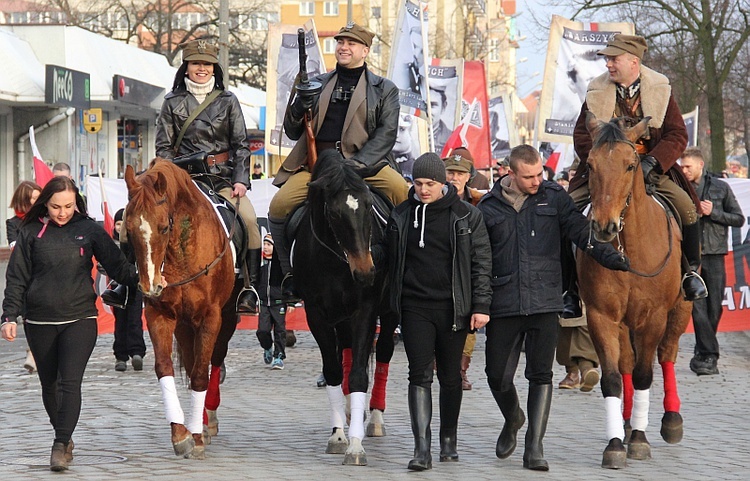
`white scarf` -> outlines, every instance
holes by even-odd
[[[197,99],[199,103],[203,102],[207,96],[209,94],[213,91],[215,84],[215,77],[211,77],[208,83],[200,84],[193,81],[186,77],[185,80],[187,91],[193,95]]]

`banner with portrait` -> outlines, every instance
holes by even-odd
[[[401,6],[395,28],[387,77],[392,80],[399,89],[399,101],[403,111],[427,120],[428,116],[428,93],[426,65],[424,53],[427,49],[427,20],[426,5],[416,4],[406,0]]]
[[[609,40],[617,33],[634,34],[634,24],[621,22],[617,23],[597,23],[572,21],[553,14],[550,30],[543,83],[540,99],[537,126],[537,141],[572,143],[572,133],[582,105],[584,101],[589,81],[606,72],[605,59],[596,53],[604,48]]]
[[[431,120],[432,151],[440,153],[449,137],[460,121],[461,109],[461,100],[463,88],[464,59],[433,59],[428,69],[429,116]]]
[[[490,99],[488,107],[490,120],[490,139],[492,159],[496,161],[501,160],[508,156],[512,147],[519,144],[518,134],[514,126],[509,95],[505,94]]]
[[[686,113],[682,115],[686,128],[688,135],[688,140],[687,147],[693,147],[697,146],[698,128],[698,122],[699,106],[696,106],[694,110],[690,112]]]
[[[267,96],[265,143],[269,154],[287,156],[296,142],[288,138],[283,132],[283,119],[290,94],[296,78],[299,72],[298,26],[293,25],[269,24],[267,59]],[[314,20],[310,19],[304,24],[307,59],[307,73],[310,78],[326,72],[322,50],[315,27]]]

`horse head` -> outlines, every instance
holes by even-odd
[[[372,206],[369,188],[352,166],[336,150],[325,150],[321,154],[316,164],[309,188],[308,198],[310,205],[313,234],[317,241],[343,261],[347,263],[354,280],[370,287],[375,281],[375,269],[370,250],[372,229],[371,218],[371,210]],[[318,228],[327,225],[326,234]]]
[[[615,119],[608,122],[599,121],[592,112],[587,112],[586,125],[593,141],[593,146],[589,154],[587,163],[589,179],[588,183],[591,199],[591,211],[589,215],[595,239],[600,242],[611,242],[622,228],[624,215],[634,196],[646,191],[640,167],[639,156],[635,148],[635,142],[647,132],[649,117],[645,118],[631,128],[626,127],[620,119]]]
[[[161,270],[165,260],[170,235],[173,225],[170,201],[168,197],[168,179],[163,171],[150,169],[136,178],[133,168],[128,165],[125,172],[125,177],[129,198],[125,218],[125,226],[128,238],[136,255],[136,262],[140,279],[139,286],[146,297],[159,297],[164,287],[162,280]]]

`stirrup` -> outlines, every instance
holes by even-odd
[[[681,285],[684,299],[688,301],[694,301],[708,297],[708,289],[702,277],[695,271],[691,270],[683,275]],[[692,286],[690,289],[691,293],[686,289],[686,285],[698,281],[700,286]]]
[[[239,293],[237,297],[235,307],[235,311],[239,314],[257,314],[259,311],[259,296],[253,285],[249,287],[244,287]],[[244,296],[248,292],[255,296],[254,306],[240,307],[241,300]]]

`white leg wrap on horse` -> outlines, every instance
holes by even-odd
[[[203,413],[207,391],[198,392],[191,390],[191,413],[189,423],[186,427],[192,434],[201,434],[203,431]]]
[[[622,415],[622,400],[618,397],[610,396],[605,398],[606,434],[608,440],[615,438],[623,440],[625,436],[623,416]]]
[[[649,397],[650,390],[635,390],[633,398],[633,407],[631,421],[631,425],[634,430],[645,431],[648,425]]]
[[[167,422],[171,423],[184,424],[185,420],[184,414],[179,401],[176,391],[175,381],[173,376],[163,376],[159,380],[166,417]]]
[[[336,386],[327,386],[326,389],[331,407],[331,423],[333,428],[339,428],[343,429],[346,417],[345,412],[345,399],[341,385]]]
[[[364,420],[366,404],[366,393],[362,392],[353,392],[350,394],[351,400],[351,417],[348,435],[350,439],[355,438],[364,439],[365,430],[364,427]]]

